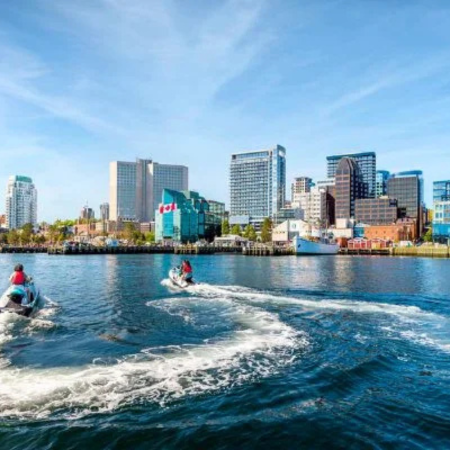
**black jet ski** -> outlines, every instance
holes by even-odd
[[[0,312],[9,312],[28,317],[34,313],[37,308],[39,303],[40,297],[39,291],[32,280],[24,285],[11,285],[3,294],[0,298]]]
[[[186,280],[178,274],[180,273],[180,268],[174,268],[169,271],[169,277],[172,282],[173,283],[177,286],[184,289],[195,284],[195,283],[191,278],[190,280]]]

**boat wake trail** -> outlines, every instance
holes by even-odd
[[[279,320],[278,316],[254,306],[237,304],[230,298],[212,299],[193,297],[188,301],[177,298],[149,302],[150,306],[163,310],[170,314],[181,314],[192,319],[192,323],[206,321],[201,312],[206,303],[219,314],[213,321],[229,323],[230,330],[210,339],[205,339],[201,345],[175,345],[143,349],[141,353],[124,358],[113,365],[92,364],[82,368],[46,369],[15,369],[9,367],[0,371],[0,416],[4,418],[39,418],[51,416],[75,418],[94,413],[108,412],[131,405],[153,402],[162,406],[168,403],[187,396],[200,395],[234,387],[275,373],[296,359],[300,351],[308,346],[308,338]]]
[[[423,310],[419,307],[376,302],[334,299],[324,299],[318,300],[278,295],[238,286],[216,286],[205,284],[198,284],[188,289],[190,293],[208,298],[219,298],[225,296],[231,296],[247,304],[258,305],[289,306],[299,306],[305,311],[324,311],[347,312],[364,315],[372,315],[377,318],[378,327],[385,331],[389,337],[403,339],[423,346],[432,347],[440,351],[450,353],[450,321],[448,317]]]

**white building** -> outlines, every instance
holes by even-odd
[[[150,222],[155,220],[155,211],[162,200],[162,193],[164,188],[180,191],[188,190],[188,170],[187,166],[160,164],[146,159],[137,159],[137,162],[122,162],[116,161],[110,163],[110,191],[109,214],[110,220],[117,221],[118,219],[142,222]]]
[[[8,181],[6,196],[6,227],[10,229],[15,229],[20,228],[24,225],[29,223],[36,227],[37,221],[37,192],[31,178],[23,176],[11,176]]]
[[[308,177],[298,177],[294,179],[294,181],[291,186],[291,201],[296,201],[295,198],[300,194],[302,194],[310,192],[313,185],[312,179]]]
[[[278,145],[271,149],[251,151],[231,155],[230,174],[230,224],[232,221],[231,216],[246,216],[250,218],[250,222],[257,226],[263,222],[264,218],[271,217],[284,207],[286,192],[286,151],[282,146]]]
[[[326,197],[327,191],[323,188],[313,187],[310,191],[298,194],[295,194],[291,205],[294,208],[299,208],[302,212],[303,220],[312,224],[323,224],[326,220],[327,210]]]

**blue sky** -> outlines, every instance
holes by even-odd
[[[28,0],[13,2],[4,0],[0,2],[0,211],[4,210],[4,190],[9,174],[21,174],[33,177],[39,192],[39,220],[76,217],[86,200],[94,208],[108,199],[108,162],[114,160],[133,160],[140,156],[164,163],[182,163],[190,167],[190,186],[207,197],[228,202],[228,168],[230,153],[267,147],[279,143],[287,148],[288,185],[294,176],[307,175],[316,179],[326,177],[326,155],[362,151],[377,151],[379,169],[394,171],[420,169],[424,171],[427,202],[431,202],[432,180],[450,179],[450,2],[402,0],[290,1],[239,0],[226,1],[78,0],[74,1]]]

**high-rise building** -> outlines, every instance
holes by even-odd
[[[367,196],[370,198],[375,198],[376,194],[376,152],[366,152],[362,153],[328,156],[327,159],[327,175],[329,179],[335,177],[338,166],[342,158],[349,157],[356,161],[362,174],[363,180],[368,186],[368,192]]]
[[[110,220],[117,221],[118,219],[145,222],[153,221],[155,217],[155,212],[161,200],[163,189],[188,190],[188,170],[187,166],[161,164],[145,159],[137,159],[137,162],[110,162],[110,206],[109,210]]]
[[[387,186],[387,193],[389,198],[393,199],[397,199],[401,218],[402,217],[407,217],[416,220],[417,228],[417,234],[421,235],[423,228],[424,193],[424,188],[423,175],[422,171],[407,171],[394,174],[388,179]]]
[[[297,199],[297,195],[307,193],[311,191],[312,184],[312,179],[308,177],[298,177],[294,179],[294,181],[291,186],[291,201],[296,203]]]
[[[301,211],[299,218],[311,224],[327,226],[327,188],[312,187],[310,191],[300,194],[296,194],[296,201],[292,203],[292,207]]]
[[[80,219],[93,219],[95,218],[95,214],[94,210],[86,205],[86,206],[83,207],[80,212]]]
[[[26,224],[32,224],[34,227],[37,223],[37,191],[31,178],[24,176],[10,176],[8,182],[6,196],[6,227],[10,229],[15,229],[20,228]]]
[[[443,201],[447,201],[450,200],[450,180],[447,180],[443,181],[435,181],[433,184],[433,202]]]
[[[386,196],[374,199],[355,199],[355,220],[360,223],[370,225],[387,225],[395,223],[398,218],[398,203],[396,199],[391,199]]]
[[[363,176],[358,164],[353,158],[345,157],[340,160],[335,175],[335,211],[336,219],[350,219],[355,217],[355,200],[365,198],[368,196],[367,183],[364,181]]]
[[[375,197],[377,198],[388,195],[387,194],[387,182],[390,176],[390,172],[388,171],[382,170],[378,170],[376,173],[376,182]]]
[[[108,221],[109,219],[109,203],[106,202],[100,205],[100,217],[101,221]]]
[[[252,151],[231,155],[230,176],[230,216],[249,216],[250,222],[256,224],[261,223],[267,217],[273,217],[280,209],[284,207],[286,190],[286,151],[284,147],[278,145],[272,149]]]

